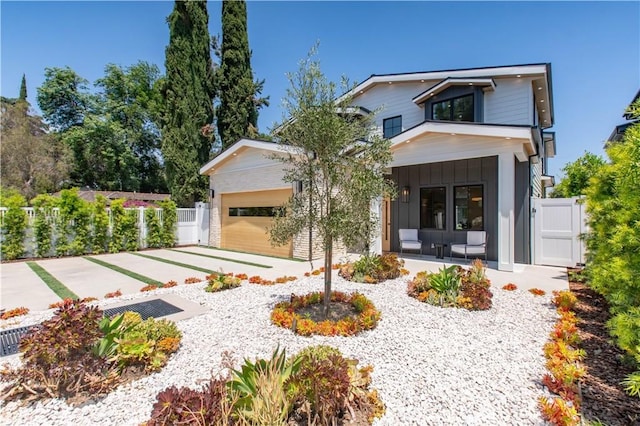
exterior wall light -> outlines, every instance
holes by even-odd
[[[400,199],[402,203],[409,203],[410,195],[410,187],[408,186],[404,186],[401,190],[400,195]]]

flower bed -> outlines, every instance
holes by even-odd
[[[381,315],[370,300],[360,293],[349,294],[333,291],[331,295],[331,302],[334,308],[338,305],[346,306],[353,309],[354,315],[346,315],[341,318],[316,321],[299,313],[304,309],[313,305],[322,305],[324,298],[324,292],[316,292],[300,296],[292,295],[290,301],[277,303],[271,314],[272,323],[281,327],[292,329],[295,333],[305,336],[317,334],[319,335],[332,336],[338,335],[347,336],[356,334],[364,330],[375,328]]]
[[[1,390],[6,399],[72,398],[72,402],[80,402],[98,395],[107,393],[124,380],[159,369],[165,365],[170,354],[178,349],[182,335],[174,323],[167,320],[156,321],[152,318],[143,321],[138,313],[128,312],[110,318],[103,317],[100,309],[77,300],[65,300],[52,318],[43,322],[40,327],[34,327],[21,341],[22,365],[17,368],[3,371],[1,381],[9,383]]]
[[[358,368],[359,360],[345,358],[337,348],[326,346],[311,346],[292,357],[287,357],[285,351],[276,349],[270,359],[259,359],[253,362],[246,359],[240,370],[232,370],[231,374],[211,378],[208,384],[201,390],[171,387],[159,393],[150,418],[145,424],[149,426],[172,424],[245,424],[249,425],[320,424],[369,424],[384,414],[385,408],[375,389],[370,389],[372,366]]]
[[[480,260],[476,259],[467,270],[455,265],[440,269],[438,273],[419,272],[413,280],[408,284],[407,291],[408,295],[426,303],[443,307],[457,307],[472,310],[487,310],[491,308],[493,293],[489,290],[490,281],[485,274],[485,268]]]
[[[540,397],[539,404],[544,419],[557,426],[574,426],[580,424],[579,410],[581,405],[579,386],[579,382],[586,372],[582,362],[586,351],[577,348],[580,342],[577,326],[577,318],[572,310],[577,302],[575,295],[569,291],[554,292],[554,297],[552,301],[557,308],[560,318],[550,334],[550,341],[544,347],[544,353],[547,360],[546,366],[549,371],[543,378],[542,382],[550,391],[558,396],[552,398]]]

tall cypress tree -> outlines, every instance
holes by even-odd
[[[213,82],[213,72],[208,25],[207,1],[176,1],[172,12],[167,19],[170,31],[170,39],[165,54],[166,78],[163,93],[165,100],[165,111],[163,121],[163,129],[162,152],[164,157],[167,182],[174,201],[183,206],[189,206],[206,196],[207,181],[205,177],[199,175],[199,168],[209,160],[211,149],[211,139],[208,135],[214,115],[213,100],[215,93]]]
[[[19,100],[24,101],[28,100],[27,99],[27,93],[26,78],[25,74],[23,74],[20,89],[19,96]]]
[[[242,137],[248,136],[257,137],[258,108],[268,104],[267,98],[258,98],[263,86],[264,81],[254,82],[250,61],[251,53],[249,46],[247,31],[246,1],[224,0],[222,4],[222,41],[219,54],[221,62],[217,77],[220,94],[220,105],[217,111],[217,126],[223,150]]]

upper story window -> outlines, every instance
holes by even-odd
[[[402,116],[397,116],[389,118],[383,120],[383,138],[390,138],[402,132]]]
[[[438,102],[432,103],[432,120],[457,121],[474,122],[474,94],[467,95]]]

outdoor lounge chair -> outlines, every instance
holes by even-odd
[[[483,255],[486,263],[487,259],[487,238],[486,231],[467,231],[467,239],[466,244],[451,244],[450,251],[450,261],[454,253],[457,254],[464,255],[466,261],[469,256],[476,257]]]
[[[399,229],[399,235],[401,255],[404,249],[411,250],[420,250],[420,254],[422,254],[422,241],[418,239],[418,229]]]

